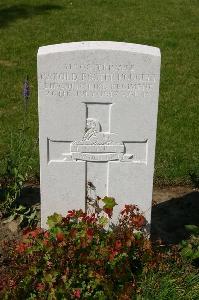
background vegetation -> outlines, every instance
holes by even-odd
[[[155,179],[160,183],[180,183],[187,182],[189,178],[189,172],[196,172],[199,163],[197,131],[199,110],[197,105],[198,45],[198,26],[199,6],[197,0],[143,0],[139,1],[131,0],[58,0],[54,1],[38,0],[0,0],[0,33],[1,37],[0,52],[0,76],[1,80],[0,91],[0,155],[3,156],[7,153],[12,133],[21,128],[24,123],[29,127],[27,138],[29,146],[25,147],[22,155],[29,156],[29,147],[34,148],[31,164],[33,175],[38,174],[38,147],[33,147],[37,139],[38,131],[37,102],[36,54],[39,46],[58,43],[87,40],[111,40],[151,45],[161,48],[162,61],[160,95],[157,138]],[[29,74],[31,92],[28,114],[24,113],[22,93],[22,87],[25,76]]]

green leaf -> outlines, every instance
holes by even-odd
[[[143,235],[142,232],[138,231],[134,233],[135,238],[139,240],[139,238],[140,240]]]
[[[29,300],[37,299],[37,295],[32,293],[31,293],[29,297],[26,299]]]
[[[182,240],[180,244],[181,244],[181,247],[183,247],[187,246],[187,241],[186,240]]]
[[[185,225],[186,230],[194,234],[199,234],[199,226],[193,225]]]
[[[22,212],[26,210],[25,206],[21,205],[20,204],[18,208],[16,208],[16,211],[21,212]]]
[[[54,271],[52,273],[48,273],[44,274],[44,278],[45,282],[50,283],[52,283],[56,281],[56,277],[58,276],[58,272]]]
[[[17,176],[18,172],[17,168],[14,168],[13,171],[15,176]]]
[[[50,228],[51,228],[60,223],[62,219],[62,218],[61,214],[54,213],[53,215],[48,217],[47,224],[49,227]]]
[[[22,174],[18,174],[18,178],[22,180],[23,182],[25,180],[24,176]]]
[[[117,204],[114,198],[105,196],[103,199],[101,199],[104,203],[104,205],[105,203],[104,208],[113,209],[113,207],[117,205]]]
[[[103,216],[102,215],[99,219],[99,224],[103,226],[106,226],[107,225],[109,221],[108,218],[107,218]]]
[[[33,220],[36,216],[37,213],[36,210],[32,212],[28,218],[30,219],[28,220]]]
[[[45,282],[50,283],[54,280],[53,279],[52,275],[47,273],[47,274],[44,275],[44,278]]]
[[[181,252],[182,256],[186,258],[192,258],[193,254],[194,254],[192,248],[191,249],[188,245],[187,247],[183,248]]]
[[[15,213],[13,214],[7,218],[7,219],[3,221],[3,225],[4,224],[8,223],[12,221],[16,218],[16,214]]]
[[[194,259],[198,259],[199,257],[199,250],[195,252],[194,251],[193,258]]]
[[[26,217],[22,214],[21,214],[19,218],[19,224],[20,224],[24,221]]]

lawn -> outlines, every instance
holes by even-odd
[[[198,26],[199,6],[197,0],[153,0],[143,0],[139,1],[131,0],[62,0],[51,1],[35,0],[18,1],[14,0],[1,0],[0,9],[0,33],[1,37],[0,52],[0,153],[2,157],[9,149],[11,132],[17,135],[24,122],[29,128],[26,136],[27,144],[20,159],[26,161],[30,154],[30,148],[33,149],[33,158],[30,163],[33,175],[39,174],[38,151],[38,146],[35,147],[38,133],[36,55],[39,46],[58,43],[87,40],[107,40],[129,42],[160,47],[162,55],[161,77],[156,154],[155,177],[156,182],[173,184],[189,182],[189,172],[196,172],[199,164],[198,141],[198,119],[199,114],[197,81],[198,69]],[[30,80],[31,94],[28,113],[24,112],[22,92],[23,81],[27,74]]]

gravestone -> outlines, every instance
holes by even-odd
[[[125,204],[137,204],[150,223],[154,164],[160,69],[160,52],[158,48],[135,44],[115,42],[79,42],[45,46],[38,49],[38,82],[39,116],[41,198],[41,209],[42,227],[46,227],[47,217],[55,212],[65,215],[71,209],[88,209],[88,198],[109,196],[115,198],[118,204],[114,209],[113,221],[117,219],[118,214]]]

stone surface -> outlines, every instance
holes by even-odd
[[[154,164],[159,86],[160,64],[160,52],[158,48],[135,44],[112,42],[80,42],[47,46],[39,48],[38,55],[38,81],[39,115],[41,183],[41,208],[42,226],[45,227],[47,216],[55,212],[65,215],[68,210],[75,209],[88,209],[88,198],[110,196],[115,198],[117,203],[113,220],[116,220],[118,213],[125,204],[133,203],[138,205],[145,214],[146,218],[150,223]]]

